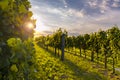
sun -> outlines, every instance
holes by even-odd
[[[34,26],[31,22],[27,22],[29,23],[26,23],[26,25],[29,29],[33,29],[34,27]]]

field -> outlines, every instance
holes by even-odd
[[[63,63],[60,59],[60,57],[54,55],[53,51],[52,50],[54,49],[50,48],[49,49],[48,51],[45,49],[37,45],[35,46],[36,50],[36,60],[37,58],[36,62],[38,66],[39,65],[37,68],[38,70],[39,71],[35,73],[37,74],[36,76],[41,79],[42,78],[43,80],[47,79],[50,80],[48,79],[52,80],[50,79],[57,80],[118,80],[120,79],[120,75],[119,73],[117,74],[112,74],[112,70],[105,70],[103,66],[103,65],[98,64],[85,59],[82,57],[72,54],[65,52],[65,59]],[[40,71],[39,69],[40,67]]]

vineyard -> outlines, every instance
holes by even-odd
[[[107,30],[99,30],[98,32],[94,32],[89,34],[80,34],[77,36],[71,36],[67,34],[70,33],[65,30],[64,31],[60,28],[54,32],[50,35],[45,36],[41,36],[34,38],[34,29],[36,26],[36,20],[32,18],[31,18],[33,14],[32,13],[29,9],[31,8],[30,2],[27,0],[3,0],[1,1],[0,2],[0,80],[120,80],[120,31],[119,27],[115,25],[111,28]]]
[[[119,66],[120,68],[119,60],[120,62],[120,56],[119,52],[120,46],[120,32],[119,28],[115,27],[111,28],[106,31],[101,31],[89,34],[87,34],[76,36],[68,36],[66,31],[65,30],[63,33],[61,29],[57,30],[54,34],[44,37],[46,36],[42,36],[38,38],[36,38],[36,41],[38,45],[48,51],[52,51],[54,55],[59,57],[60,61],[62,57],[62,51],[61,53],[62,46],[62,34],[65,34],[65,53],[64,52],[65,61],[69,61],[75,63],[72,65],[71,66],[75,65],[77,68],[74,69],[78,70],[78,72],[80,75],[79,71],[80,71],[82,71],[78,69],[80,68],[81,66],[83,71],[84,69],[88,72],[92,72],[92,71],[97,73],[102,76],[100,79],[98,77],[98,80],[105,79],[104,78],[104,77],[109,80],[110,79],[114,78],[112,77],[117,77],[114,79],[119,79],[120,75],[119,73],[120,69]],[[91,80],[96,80],[96,77],[92,78],[91,79]],[[88,80],[90,79],[91,78],[88,78]],[[79,77],[78,79],[80,80]],[[73,60],[70,60],[71,59]],[[83,73],[84,75],[84,72]]]

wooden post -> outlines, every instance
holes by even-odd
[[[64,61],[64,53],[65,41],[65,34],[62,34],[62,41],[61,52],[62,52],[61,56],[61,60]]]
[[[115,60],[113,56],[113,73],[115,73]]]

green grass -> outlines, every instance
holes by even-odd
[[[120,76],[119,75],[115,76],[117,75],[113,75],[112,76],[111,71],[109,71],[104,69],[104,66],[100,65],[99,65],[88,60],[74,55],[69,53],[65,53],[65,58],[64,62],[60,61],[60,58],[59,57],[54,55],[53,50],[52,48],[49,48],[49,51],[46,50],[36,45],[35,46],[36,51],[35,58],[35,63],[36,63],[35,67],[35,71],[36,79],[41,80],[118,80],[116,79]]]
[[[35,45],[36,52],[35,57],[35,64],[36,62],[35,69],[35,74],[37,79],[40,80],[74,80],[74,76],[73,75],[72,76],[73,72],[68,66],[63,63],[58,59],[57,59],[50,55],[50,53],[39,47],[40,46]]]
[[[85,58],[80,58],[79,56],[75,56],[71,54],[67,53],[65,53],[66,62],[68,60],[67,64],[68,62],[68,67],[71,62],[72,64],[72,66],[71,67],[75,73],[74,77],[75,76],[77,76],[77,80],[82,80],[80,79],[85,80],[107,80],[107,78],[101,74],[99,72],[98,74],[98,69],[94,67],[97,67],[97,65],[94,65],[96,64],[89,61],[84,59]]]

